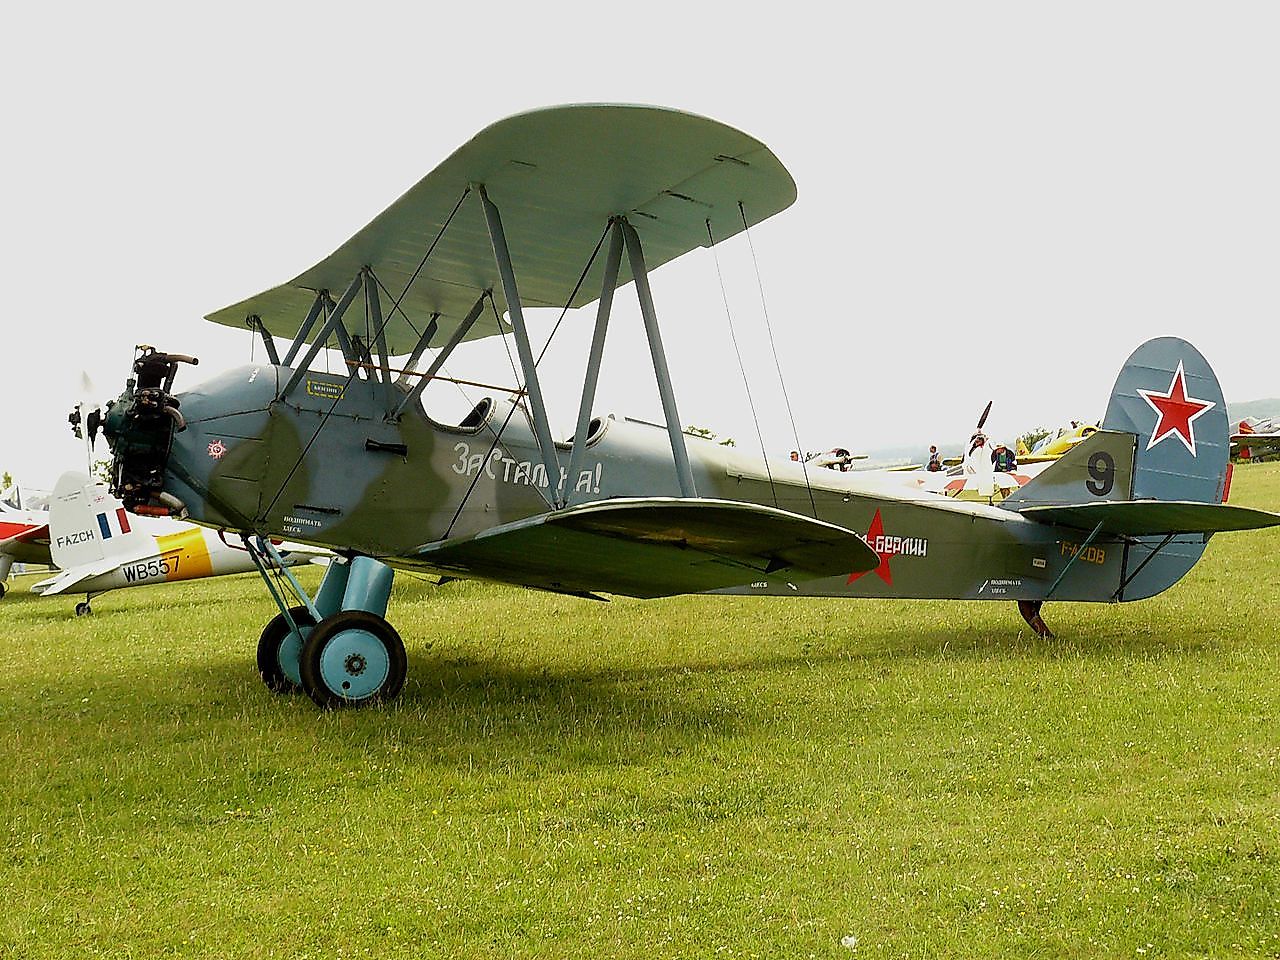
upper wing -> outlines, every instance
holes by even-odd
[[[859,535],[844,528],[777,509],[741,502],[703,499],[639,498],[604,501],[544,514],[491,529],[476,536],[433,543],[422,547],[409,562],[505,582],[566,592],[600,591],[643,598],[697,592],[747,583],[761,575],[785,569],[797,580],[872,570],[881,560]]]
[[[399,297],[467,187],[481,183],[501,213],[523,303],[529,306],[580,307],[599,298],[604,257],[600,257],[572,301],[570,297],[611,216],[626,215],[641,237],[649,271],[709,241],[707,220],[717,242],[743,230],[742,212],[752,225],[788,207],[796,197],[795,182],[774,154],[760,141],[717,121],[669,109],[643,106],[573,105],[536,110],[499,121],[476,135],[330,256],[287,283],[210,314],[206,319],[240,328],[251,314],[259,316],[272,333],[294,336],[319,290],[333,290],[335,298],[367,264],[392,295]],[[483,291],[492,290],[499,314],[506,309],[479,199],[465,201],[400,305],[421,331],[435,312],[441,314],[432,343],[444,342]],[[391,353],[409,352],[419,336],[399,313],[387,319],[386,336]],[[467,335],[469,340],[504,332],[492,316],[482,316]],[[630,272],[625,260],[617,284],[629,282]]]
[[[1089,530],[1101,524],[1101,533],[1140,536],[1186,533],[1213,533],[1262,528],[1280,525],[1280,514],[1228,504],[1181,501],[1143,501],[1096,502],[1068,505],[1028,506],[1018,510],[1021,515],[1033,520]]]

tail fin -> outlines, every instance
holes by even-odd
[[[134,529],[136,519],[125,512],[121,503],[109,494],[104,487],[90,483],[86,474],[70,472],[60,477],[50,501],[49,522],[50,553],[54,565],[63,570],[95,562],[110,556],[132,553],[139,538],[148,536]]]
[[[1196,563],[1212,533],[1280,524],[1277,514],[1223,506],[1229,478],[1229,434],[1225,404],[1218,380],[1204,357],[1190,344],[1177,338],[1158,338],[1138,346],[1120,371],[1101,428],[1000,504],[1034,521],[1087,531],[1124,547],[1113,599],[1128,600],[1151,596],[1171,586]]]
[[[1227,488],[1230,436],[1226,406],[1218,379],[1204,357],[1190,344],[1178,338],[1166,337],[1145,342],[1133,352],[1119,374],[1102,424],[1104,429],[1127,432],[1137,435],[1132,498],[1222,503]]]
[[[1203,356],[1191,344],[1176,338],[1161,338],[1145,342],[1133,352],[1119,373],[1100,430],[1094,432],[1004,501],[1001,505],[1020,512],[1029,506],[1084,504],[1111,501],[1147,500],[1222,503],[1227,484],[1229,441],[1225,404],[1217,378]]]

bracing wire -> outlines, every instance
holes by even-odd
[[[767,451],[760,423],[742,356],[731,312],[710,219],[708,217],[706,225],[725,311],[726,318],[731,340],[738,364],[759,444],[775,508],[779,506],[776,488],[773,480]]]
[[[805,480],[805,484],[814,518],[818,519],[816,505],[807,469],[807,465],[800,443],[795,419],[782,371],[770,320],[759,264],[752,240],[743,204],[739,200],[738,207],[751,254],[757,282],[766,329],[792,432],[796,448],[800,455],[800,461]]]
[[[524,384],[515,361],[508,338],[504,332],[501,337],[514,380],[518,388],[523,388]],[[490,294],[488,301],[498,330],[502,332],[502,323],[493,298]]]

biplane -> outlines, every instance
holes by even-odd
[[[1227,505],[1227,430],[1221,390],[1205,358],[1181,339],[1163,338],[1140,346],[1120,372],[1102,428],[997,506],[905,491],[899,481],[760,458],[683,433],[649,277],[663,263],[747,231],[793,204],[797,189],[785,167],[763,142],[714,120],[653,106],[576,105],[519,114],[484,129],[327,258],[291,281],[208,315],[213,322],[253,329],[268,357],[175,394],[175,377],[189,357],[139,347],[127,388],[106,413],[104,432],[113,449],[113,488],[131,511],[185,517],[241,538],[253,552],[279,609],[258,640],[258,668],[272,691],[303,690],[322,707],[357,706],[396,697],[407,675],[405,645],[385,616],[396,570],[485,579],[583,597],[604,593],[646,598],[700,592],[852,597],[999,599],[1016,603],[1032,629],[1051,635],[1039,612],[1046,601],[1131,601],[1164,591],[1192,567],[1214,533],[1280,524],[1280,515]],[[592,413],[614,295],[629,284],[637,295],[665,423],[658,425]],[[595,303],[595,317],[574,432],[562,441],[552,435],[524,309],[546,305],[565,311]],[[424,405],[423,393],[464,341],[502,336],[514,343],[521,380],[511,391],[492,390],[459,422],[442,422]],[[273,535],[324,546],[339,555],[312,596],[287,573],[274,577]],[[342,376],[313,369],[326,343],[336,343],[347,363]]]

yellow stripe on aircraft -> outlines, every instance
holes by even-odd
[[[201,528],[194,528],[176,533],[156,537],[157,548],[168,565],[165,581],[174,581],[212,576],[212,560]]]

